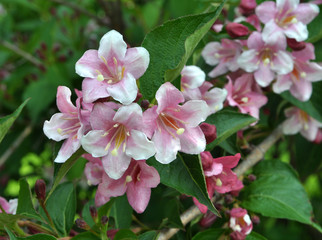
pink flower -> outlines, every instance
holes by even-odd
[[[155,188],[160,182],[160,177],[156,169],[146,164],[145,161],[136,161],[132,160],[128,169],[120,179],[116,180],[112,179],[105,174],[103,174],[102,182],[99,184],[95,199],[96,206],[100,206],[104,204],[109,201],[111,197],[122,196],[126,192],[128,200],[130,204],[137,213],[142,213],[146,208],[148,204],[150,198],[151,192],[151,188]]]
[[[90,123],[93,129],[84,136],[81,142],[84,149],[95,157],[102,157],[102,161],[105,172],[112,178],[115,179],[119,179],[128,167],[132,157],[136,160],[147,159],[155,154],[154,144],[150,141],[149,141],[144,133],[144,126],[142,123],[142,111],[139,105],[135,103],[125,106],[120,107],[116,112],[109,106],[108,106],[103,103],[96,103],[90,118]]]
[[[236,174],[230,169],[234,168],[237,165],[240,158],[240,154],[239,153],[234,156],[228,156],[217,158],[213,158],[210,152],[203,152],[200,154],[204,173],[206,179],[206,183],[208,192],[210,199],[213,196],[215,191],[223,194],[224,193],[235,191],[239,191],[243,188],[243,184],[238,178]],[[199,203],[197,199],[193,198],[194,202],[202,213],[206,213],[207,208],[204,204]]]
[[[192,66],[185,66],[181,72],[181,91],[185,91],[185,89],[194,89],[199,87],[204,83],[206,76],[205,74],[199,67],[191,65]]]
[[[61,113],[57,113],[53,115],[49,121],[45,121],[43,128],[44,134],[50,139],[57,141],[65,140],[54,161],[60,163],[65,162],[72,154],[78,150],[81,145],[80,140],[85,132],[89,130],[89,125],[88,120],[90,112],[87,110],[81,110],[81,106],[82,98],[78,98],[76,102],[76,108],[72,103],[70,99],[71,95],[71,92],[69,88],[63,86],[59,86],[57,90],[57,106]]]
[[[291,56],[286,50],[286,39],[280,39],[279,41],[272,43],[268,43],[263,41],[261,33],[257,32],[253,32],[250,36],[247,41],[247,45],[249,49],[243,52],[240,56],[237,61],[241,68],[248,72],[254,72],[254,76],[256,81],[260,86],[265,87],[269,85],[275,77],[275,73],[280,74],[286,74],[292,71],[293,67],[293,61]]]
[[[146,49],[142,47],[130,48],[127,49],[127,45],[124,41],[122,35],[115,30],[111,30],[102,37],[99,48],[98,50],[90,50],[86,51],[76,64],[76,73],[85,78],[82,85],[85,102],[92,102],[100,98],[111,96],[116,100],[126,105],[130,104],[136,98],[138,89],[136,83],[136,79],[140,78],[147,69],[149,62],[149,54]]]
[[[241,0],[240,3],[239,7],[242,13],[245,14],[253,13],[257,5],[256,0]]]
[[[315,139],[314,142],[316,144],[320,144],[322,141],[322,129],[319,129]]]
[[[242,46],[240,42],[237,40],[222,39],[221,44],[218,42],[211,42],[207,44],[201,53],[207,64],[212,66],[219,65],[213,69],[208,75],[211,77],[216,77],[226,73],[226,72],[230,71],[234,72],[240,67],[237,63],[237,59],[240,55]]]
[[[230,212],[230,217],[229,226],[234,232],[230,235],[233,240],[244,240],[248,234],[252,231],[253,225],[249,216],[247,213],[247,210],[240,208],[233,208]]]
[[[191,89],[186,89],[183,93],[185,100],[203,100],[207,103],[209,110],[209,114],[212,114],[222,109],[223,107],[223,103],[226,99],[227,93],[226,89],[214,88],[213,89],[213,84],[207,81],[205,81],[199,88]]]
[[[234,22],[233,22],[226,24],[226,30],[230,37],[231,36],[233,38],[239,38],[237,37],[247,36],[250,32],[248,28],[242,24]]]
[[[4,211],[8,214],[16,214],[17,207],[18,203],[18,199],[13,199],[9,200],[9,202],[5,199],[2,197],[0,197],[0,204]],[[2,211],[0,208],[0,213],[2,213]]]
[[[258,119],[259,117],[259,110],[262,106],[266,104],[268,100],[266,96],[261,93],[257,91],[253,90],[253,85],[256,84],[252,74],[244,74],[235,80],[234,85],[230,77],[227,77],[229,81],[225,87],[228,93],[227,98],[228,104],[231,106],[237,106],[241,113],[247,113],[254,117]]]
[[[306,25],[312,21],[319,13],[319,9],[317,5],[310,3],[303,3],[299,4],[299,0],[276,0],[276,3],[271,1],[266,1],[259,5],[256,9],[256,13],[258,17],[265,25],[263,32],[263,37],[264,41],[270,41],[275,42],[281,37],[295,38],[298,42],[306,40],[308,37],[308,31]]]
[[[283,124],[283,133],[287,135],[291,135],[296,134],[300,131],[301,135],[310,141],[314,141],[317,135],[319,128],[322,127],[322,123],[309,116],[307,113],[300,109],[295,107],[290,107],[285,110],[285,114],[287,118],[287,119]]]
[[[292,53],[294,63],[294,67],[292,71],[288,74],[284,75],[279,75],[276,82],[273,86],[274,92],[279,93],[284,91],[289,90],[293,96],[301,101],[306,101],[310,99],[312,92],[312,82],[318,81],[322,80],[322,67],[318,64],[314,62],[309,62],[309,60],[315,59],[314,48],[313,44],[307,43],[305,48],[300,51],[296,51]]]
[[[208,108],[206,102],[199,100],[192,100],[187,102],[182,106],[178,104],[184,102],[184,98],[181,92],[170,83],[166,81],[158,90],[156,94],[156,99],[158,102],[158,106],[155,106],[149,109],[144,112],[144,122],[149,128],[148,136],[151,137],[155,145],[156,152],[155,159],[162,163],[166,164],[171,162],[176,159],[177,152],[180,151],[190,154],[198,154],[205,150],[206,143],[204,135],[199,126],[199,123],[205,120],[208,115]]]
[[[104,173],[104,170],[101,159],[92,157],[90,154],[85,154],[82,156],[90,162],[86,163],[84,171],[86,177],[89,185],[97,185],[102,182],[102,177]]]

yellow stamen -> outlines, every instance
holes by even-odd
[[[222,187],[222,182],[218,177],[216,180],[216,185],[220,187],[221,185]]]
[[[185,130],[184,128],[180,128],[178,129],[177,129],[176,133],[179,135],[183,134]]]

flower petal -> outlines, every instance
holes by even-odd
[[[134,129],[139,129],[139,130],[143,129],[142,122],[143,121],[142,110],[140,106],[136,103],[132,103],[132,104],[125,106],[120,107],[116,113],[113,119],[116,122],[124,124],[127,128],[130,128],[127,130]]]
[[[254,49],[249,49],[251,50],[247,50],[242,53],[237,60],[237,61],[241,68],[245,70],[247,72],[253,72],[258,69],[259,66],[256,64],[258,60],[257,53],[258,52]]]
[[[151,193],[151,188],[139,187],[135,184],[131,182],[131,183],[128,184],[127,195],[128,200],[130,204],[137,213],[141,213],[144,212],[149,202]]]
[[[44,133],[49,139],[53,139],[55,141],[60,141],[69,137],[69,135],[67,134],[60,134],[58,130],[59,128],[64,129],[62,128],[67,128],[72,125],[73,121],[67,120],[65,119],[70,116],[66,116],[66,114],[62,113],[57,113],[53,115],[49,121],[45,121],[43,128]]]
[[[100,130],[93,130],[89,132],[84,136],[82,137],[81,142],[82,147],[89,153],[92,154],[93,157],[100,157],[104,156],[108,154],[108,150],[105,150],[107,143],[107,139],[104,137],[103,136],[105,132],[106,131]]]
[[[160,177],[158,172],[154,167],[147,165],[145,161],[137,161],[141,169],[140,178],[143,181],[140,181],[140,185],[142,185],[146,187],[153,188],[157,187],[160,182]]]
[[[141,47],[134,47],[136,48],[131,48],[127,49],[125,57],[124,62],[125,71],[128,72],[136,79],[140,78],[144,73],[148,67],[150,59],[149,58],[149,54],[147,50],[145,48]]]
[[[319,13],[319,8],[316,4],[306,3],[302,3],[298,5],[298,6],[293,12],[295,15],[297,20],[303,23],[303,24],[307,24],[311,22]]]
[[[305,41],[308,37],[308,31],[306,25],[305,25],[301,22],[296,22],[298,23],[291,24],[288,28],[284,30],[285,35],[289,38],[297,39],[295,40],[298,42]]]
[[[71,99],[71,92],[69,88],[64,86],[59,86],[57,90],[57,94],[56,99],[57,106],[60,112],[65,113],[72,113],[77,112],[77,111],[76,107],[72,104]]]
[[[279,51],[277,52],[273,61],[273,64],[271,64],[271,69],[277,73],[281,75],[290,73],[293,69],[294,65],[292,57],[288,52],[279,50],[281,51]]]
[[[131,160],[131,157],[127,156],[122,150],[123,149],[119,148],[118,151],[117,155],[114,156],[114,155],[110,153],[106,156],[105,155],[102,159],[103,166],[106,173],[109,177],[113,179],[117,179],[121,178],[124,173],[128,168],[130,164]]]
[[[276,11],[277,11],[275,2],[271,1],[266,1],[257,6],[255,10],[256,14],[260,20],[261,22],[266,23],[270,21],[272,19],[274,19]]]
[[[291,86],[290,91],[293,96],[301,101],[305,101],[309,100],[312,94],[312,83],[301,78],[297,81]]]
[[[114,123],[113,118],[114,117],[116,113],[115,112],[110,106],[106,105],[103,103],[96,103],[93,108],[93,110],[90,117],[90,121],[91,125],[94,130],[107,130],[112,127]]]
[[[154,143],[156,151],[156,155],[155,156],[156,160],[160,162],[160,163],[167,164],[171,162],[176,159],[177,152],[180,150],[180,142],[179,138],[175,138],[163,130],[162,131],[156,130],[156,131],[152,139]]]
[[[218,42],[209,42],[202,51],[201,55],[205,60],[207,64],[213,66],[218,64],[219,62],[219,58],[217,58],[215,54],[220,50],[221,46],[222,45]]]
[[[97,70],[103,72],[104,72],[105,66],[103,61],[99,58],[97,50],[87,50],[83,55],[76,63],[75,65],[75,69],[76,73],[82,77],[89,78],[96,78],[98,74]]]
[[[173,116],[185,122],[185,126],[189,127],[194,127],[198,126],[201,122],[205,121],[209,114],[209,111],[208,106],[205,101],[201,100],[190,100],[180,107],[178,112],[173,112]]]
[[[129,140],[128,138],[126,150],[126,154],[136,160],[140,160],[147,159],[153,156],[155,153],[154,143],[148,140],[145,134],[139,131],[135,130],[131,130]]]
[[[180,139],[181,149],[180,151],[185,153],[192,154],[198,154],[204,151],[206,146],[206,142],[204,134],[200,128],[201,127],[195,127],[193,128],[189,128],[185,129],[184,133],[178,136]]]
[[[109,85],[104,81],[99,81],[95,79],[89,78],[85,78],[82,83],[83,97],[84,102],[87,103],[91,103],[97,100],[97,99],[109,97],[111,95],[107,92],[106,87]]]
[[[76,139],[72,136],[71,136],[66,140],[65,140],[59,151],[57,156],[54,162],[59,163],[63,163],[71,157],[73,153],[74,153],[80,148],[81,144],[80,145],[80,140],[76,138]]]
[[[269,85],[273,80],[275,77],[275,75],[273,71],[272,72],[270,68],[267,64],[266,66],[261,62],[259,65],[259,69],[254,73],[254,77],[256,81],[261,87],[265,87]]]
[[[184,97],[182,93],[175,87],[169,82],[165,82],[167,83],[162,84],[156,93],[156,99],[158,103],[157,113],[160,114],[165,108],[172,107],[177,107],[178,104],[182,102],[184,102]]]
[[[204,82],[206,77],[205,73],[198,67],[193,65],[189,66],[185,66],[181,72],[181,83],[182,89],[189,88],[187,89],[192,89],[200,87]]]

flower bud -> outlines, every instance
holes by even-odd
[[[229,35],[233,38],[242,37],[242,36],[246,36],[250,33],[248,28],[245,26],[239,23],[231,22],[226,25],[226,30]]]
[[[217,135],[216,133],[216,129],[215,125],[213,125],[206,123],[202,123],[200,126],[200,127],[204,134],[206,139],[206,143],[208,144],[212,142],[216,139]]]
[[[251,217],[251,220],[253,224],[258,225],[260,222],[260,218],[256,215],[255,215]]]
[[[204,228],[208,228],[209,227],[214,223],[217,218],[217,216],[211,212],[209,211],[208,210],[204,216],[203,216],[199,222],[199,225]]]
[[[35,192],[38,200],[44,201],[46,197],[46,185],[44,181],[45,180],[39,179],[38,179],[35,184]]]
[[[81,229],[88,230],[90,229],[89,225],[82,219],[76,219],[75,223],[77,227]]]
[[[295,39],[291,38],[287,38],[287,43],[290,48],[295,51],[299,51],[304,49],[306,46],[305,42],[301,41],[303,42],[297,42]]]
[[[98,214],[97,211],[97,210],[95,206],[91,206],[89,207],[90,213],[94,221],[95,223],[97,219]]]
[[[107,223],[109,220],[110,219],[106,216],[102,216],[101,221],[102,226],[103,225],[107,224]]]
[[[249,176],[248,174],[248,179],[251,183],[252,182],[256,180],[256,176],[254,174],[250,174]]]
[[[241,0],[239,7],[240,7],[242,13],[247,15],[248,14],[252,12],[253,12],[257,5],[256,0]]]
[[[149,108],[149,104],[150,104],[148,100],[142,100],[141,103],[141,107],[145,110]]]

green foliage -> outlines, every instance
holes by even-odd
[[[150,63],[148,68],[144,75],[140,79],[140,90],[144,98],[153,101],[156,92],[163,83],[168,81],[172,81],[176,79],[197,45],[210,28],[217,18],[223,7],[223,2],[217,9],[216,11],[199,15],[182,17],[168,22],[147,34],[142,44],[149,52],[150,56]]]
[[[73,237],[71,240],[100,240],[102,239],[90,232],[84,232],[82,233],[81,233]]]
[[[156,168],[160,175],[161,181],[164,185],[171,187],[175,189],[183,194],[189,195],[197,198],[199,202],[207,206],[209,210],[213,212],[214,214],[219,215],[219,213],[213,205],[209,198],[203,173],[201,162],[197,155],[190,155],[181,153],[177,155],[176,160],[169,164],[162,164],[158,162],[152,157],[148,162],[148,164]]]
[[[15,112],[10,115],[6,116],[7,117],[0,118],[0,143],[1,143],[3,139],[16,119],[20,114],[22,110],[29,100],[30,99],[27,99],[17,108]]]
[[[133,212],[132,208],[128,203],[126,195],[123,195],[123,196],[115,198],[114,203],[111,209],[110,216],[114,218],[115,224],[115,228],[117,229],[126,228],[130,228],[132,220],[132,212]]]
[[[127,229],[122,229],[120,230],[116,233],[116,234],[114,238],[114,240],[137,240],[138,238],[131,230]]]
[[[248,235],[247,234],[246,240],[267,240],[266,238],[259,234],[253,231]]]
[[[155,240],[157,238],[158,234],[156,231],[149,231],[147,232],[146,232],[138,236],[138,239],[141,240]]]
[[[212,228],[198,233],[191,239],[194,240],[216,240],[220,238],[221,236],[225,231],[224,229],[220,229]]]
[[[31,236],[25,237],[17,237],[8,229],[6,229],[7,232],[10,238],[10,240],[25,240],[23,239],[30,240],[56,240],[56,238],[50,235],[46,234],[36,234]]]
[[[257,177],[257,180],[252,183],[243,190],[242,195],[242,206],[247,209],[261,214],[264,216],[279,218],[284,218],[297,221],[314,226],[315,227],[320,230],[320,227],[311,220],[312,207],[306,193],[295,172],[288,164],[275,160],[268,160],[260,163],[254,168],[254,173]]]

